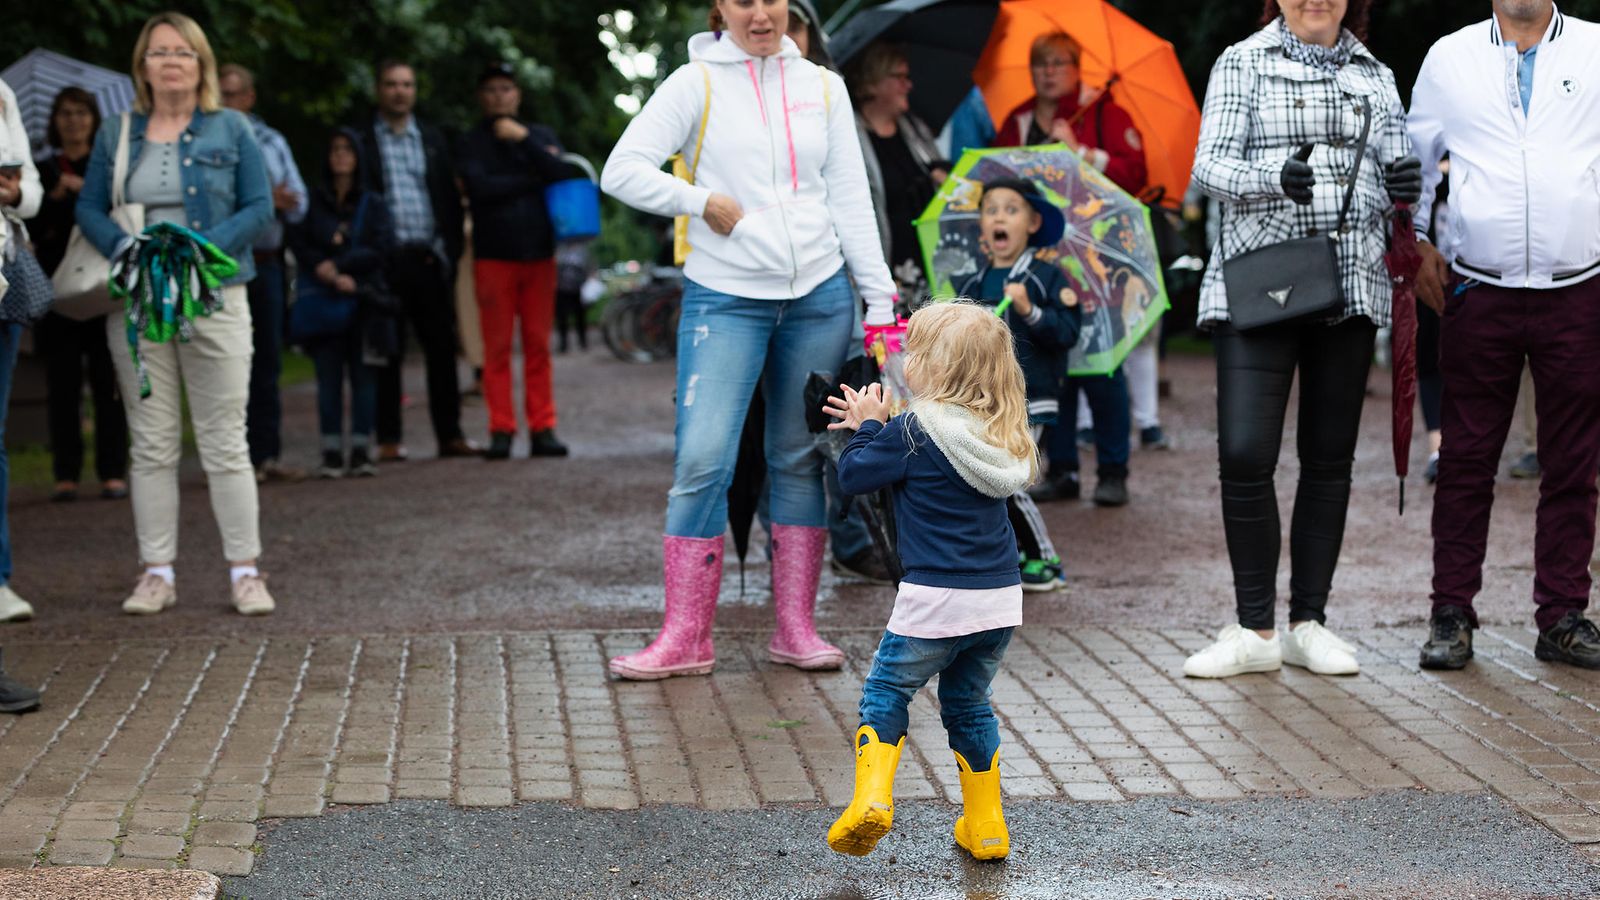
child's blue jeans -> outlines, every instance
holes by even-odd
[[[1015,629],[1007,627],[951,638],[931,639],[913,638],[886,631],[874,656],[872,668],[865,682],[860,707],[861,724],[871,726],[883,743],[894,744],[907,732],[910,699],[937,674],[939,678],[938,695],[950,748],[961,754],[976,771],[986,771],[999,745],[998,723],[989,702],[990,686]]]

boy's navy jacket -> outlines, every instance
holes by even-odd
[[[1066,307],[1061,300],[1062,292],[1071,286],[1059,266],[1036,260],[1031,249],[1024,252],[1006,275],[1005,282],[1024,284],[1035,312],[1025,318],[1012,305],[1004,315],[1014,337],[1015,350],[1024,374],[1030,421],[1051,424],[1059,414],[1059,384],[1065,375],[1067,354],[1077,342],[1081,326],[1081,310],[1079,306]],[[972,299],[992,308],[1003,300],[1003,296],[984,296],[984,284],[994,267],[987,262],[957,288],[958,296]]]
[[[865,421],[841,454],[838,464],[839,485],[847,495],[861,495],[890,486],[893,490],[899,554],[905,572],[904,582],[942,588],[991,589],[1020,584],[1018,553],[1004,498],[989,497],[965,482],[927,433],[916,425],[915,415],[901,414],[882,424],[874,420]]]

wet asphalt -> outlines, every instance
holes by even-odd
[[[251,900],[305,900],[309,898],[689,898],[1023,900],[1062,898],[1568,898],[1600,896],[1600,869],[1554,835],[1492,797],[1407,792],[1348,801],[1278,799],[1212,803],[1155,799],[1107,805],[1050,801],[1012,802],[1006,810],[1014,851],[1005,862],[974,863],[951,840],[954,806],[924,802],[897,804],[894,829],[868,858],[841,857],[822,840],[836,810],[773,807],[751,812],[710,812],[668,807],[618,813],[535,803],[504,810],[464,810],[439,803],[411,801],[331,812],[320,819],[287,820],[264,831],[254,874],[225,881],[226,893]]]

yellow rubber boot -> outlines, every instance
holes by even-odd
[[[963,815],[957,819],[954,828],[955,841],[977,860],[991,860],[1005,858],[1009,852],[1009,835],[1002,813],[997,749],[987,771],[973,772],[969,763],[959,752],[955,752],[963,798]]]
[[[882,743],[873,727],[862,725],[856,733],[856,773],[853,800],[828,831],[827,842],[834,851],[857,856],[865,856],[873,850],[877,842],[891,829],[893,816],[892,790],[895,774],[905,742],[904,736],[894,745]]]

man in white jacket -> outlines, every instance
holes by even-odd
[[[1600,440],[1600,232],[1600,26],[1561,14],[1550,0],[1493,0],[1493,17],[1439,40],[1425,58],[1412,99],[1407,129],[1426,174],[1415,221],[1424,228],[1440,177],[1437,162],[1450,153],[1450,238],[1437,250],[1424,242],[1418,295],[1442,315],[1443,441],[1433,514],[1434,556],[1431,636],[1421,650],[1422,667],[1462,668],[1472,656],[1473,598],[1479,592],[1497,466],[1512,417],[1524,364],[1531,370],[1538,402],[1538,445],[1542,476],[1534,548],[1538,659],[1600,669],[1600,629],[1583,616],[1592,586],[1588,567],[1594,543]]]

